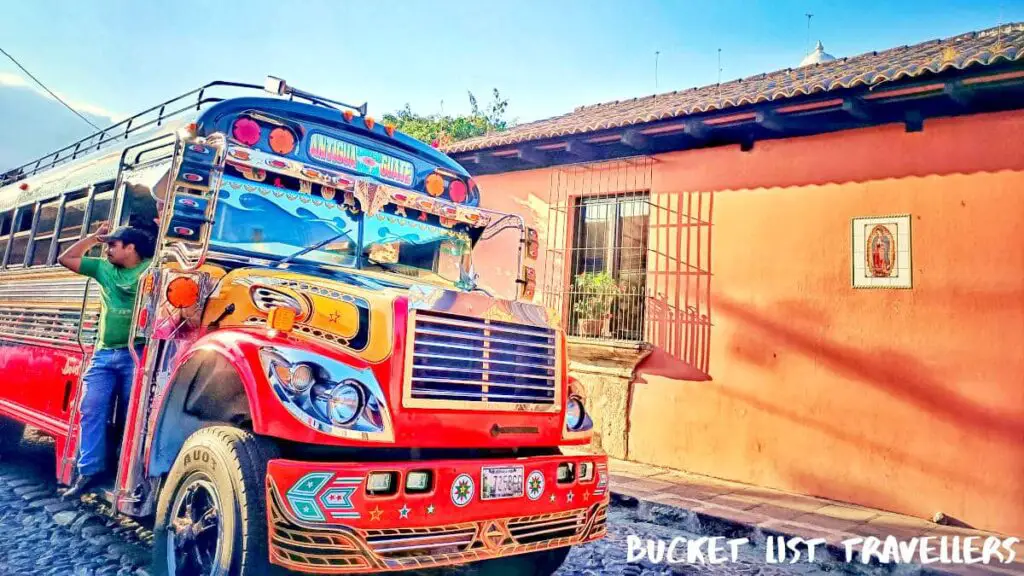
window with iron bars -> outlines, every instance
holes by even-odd
[[[569,295],[569,334],[582,337],[634,341],[642,340],[644,335],[645,297],[649,221],[648,194],[644,192],[625,195],[606,195],[577,198],[575,206],[570,268]]]
[[[607,161],[567,165],[552,169],[546,222],[542,223],[546,238],[545,262],[540,284],[544,305],[559,311],[567,336],[610,342],[643,342],[679,361],[669,367],[678,369],[680,377],[704,379],[709,376],[710,342],[712,327],[711,284],[711,247],[714,194],[708,191],[656,189],[653,176],[656,159],[640,156]]]

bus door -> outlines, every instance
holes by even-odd
[[[128,408],[113,503],[116,510],[129,515],[146,515],[153,512],[159,479],[147,477],[145,460],[156,421],[154,410],[163,405],[164,396],[177,363],[178,353],[200,336],[203,305],[215,286],[215,281],[203,267],[215,202],[214,198],[223,168],[224,156],[223,146],[206,146],[168,134],[163,144],[170,158],[164,156],[158,182],[167,182],[166,191],[160,186],[147,186],[159,196],[160,205],[155,252],[150,269],[142,278],[136,301],[132,335],[146,340],[145,352],[138,361],[137,377]],[[152,165],[147,163],[124,169],[126,173],[148,170],[152,181]],[[135,219],[142,223],[150,215],[146,214]],[[132,218],[122,213],[122,221],[129,222]]]

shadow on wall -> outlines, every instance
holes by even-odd
[[[1017,444],[1024,442],[1024,411],[1011,412],[978,404],[951,389],[925,365],[916,358],[899,351],[883,349],[866,350],[829,341],[823,334],[817,336],[794,329],[790,324],[769,317],[753,308],[719,295],[715,302],[718,311],[742,322],[744,329],[758,330],[769,338],[773,344],[788,347],[813,359],[817,364],[847,377],[855,378],[896,398],[964,428],[983,431],[1006,442]],[[878,362],[878,358],[885,358],[886,362]]]
[[[717,313],[738,325],[729,345],[730,358],[775,372],[775,354],[794,353],[812,361],[820,368],[875,389],[897,401],[893,407],[910,406],[920,411],[913,422],[893,420],[893,429],[887,433],[883,426],[875,434],[858,425],[848,426],[844,415],[823,413],[802,405],[788,405],[735,386],[716,386],[714,392],[757,411],[790,422],[789,433],[818,432],[849,446],[836,455],[820,454],[828,462],[842,467],[841,453],[848,452],[856,460],[846,472],[835,470],[818,475],[801,465],[810,461],[803,458],[768,463],[784,481],[776,487],[928,518],[937,512],[959,516],[983,529],[1019,531],[1024,518],[1014,503],[1024,498],[1024,486],[1013,472],[1024,467],[1024,405],[986,406],[954,390],[940,374],[913,356],[883,348],[867,349],[840,344],[827,337],[828,319],[798,303],[773,304],[772,311],[784,310],[785,322],[749,305],[718,295],[715,300]],[[927,425],[930,419],[956,428],[945,435],[947,442],[972,441],[995,444],[980,454],[938,444],[903,445],[898,441],[900,426]],[[907,478],[920,474],[934,479],[916,491]],[[878,465],[882,478],[865,474],[865,464]],[[1012,381],[1006,381],[1005,388],[1011,398],[1017,389]]]

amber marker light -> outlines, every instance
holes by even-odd
[[[436,197],[440,196],[443,192],[444,188],[444,182],[443,177],[436,173],[433,173],[426,177],[425,186],[426,190],[431,196]]]
[[[168,285],[166,291],[166,297],[169,304],[174,307],[180,309],[190,308],[196,304],[199,300],[199,286],[193,279],[186,277],[180,277],[171,281]]]
[[[294,134],[286,128],[277,127],[271,131],[269,137],[270,148],[276,153],[282,155],[286,155],[292,152],[295,148],[296,140]]]
[[[296,316],[296,312],[293,308],[277,306],[271,309],[268,315],[267,323],[270,329],[278,332],[287,333],[291,331],[294,327]]]

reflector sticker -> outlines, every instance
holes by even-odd
[[[467,474],[461,474],[453,481],[450,491],[451,500],[457,507],[464,507],[473,499],[475,487],[472,478]]]

